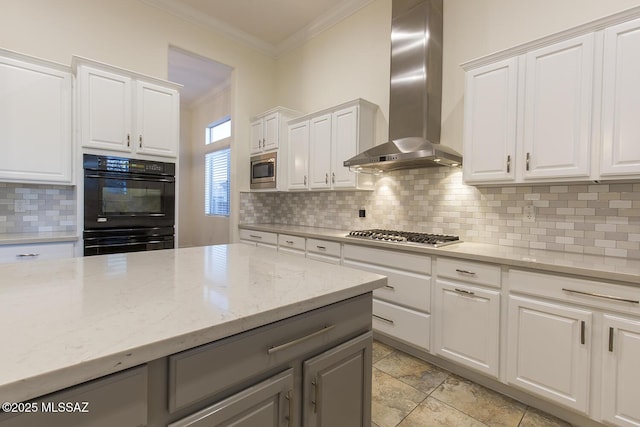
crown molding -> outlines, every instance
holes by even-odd
[[[229,24],[205,14],[187,5],[180,4],[173,0],[139,0],[144,3],[162,10],[187,21],[199,24],[212,29],[234,40],[244,44],[272,58],[277,58],[292,49],[300,46],[359,10],[375,0],[346,0],[318,17],[308,25],[277,45],[270,44]]]

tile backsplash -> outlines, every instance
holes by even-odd
[[[76,231],[76,202],[75,187],[46,185],[26,184],[0,183],[0,234],[11,233],[46,232]],[[22,206],[25,212],[16,212],[16,200],[20,211]]]
[[[547,185],[490,187],[478,188],[462,184],[462,172],[458,169],[429,168],[387,173],[378,179],[373,192],[352,191],[326,192],[241,193],[240,206],[240,223],[271,223],[314,226],[348,230],[370,228],[386,228],[461,235],[461,240],[529,248],[640,259],[640,183]],[[534,206],[535,219],[530,222],[525,221],[524,207]],[[358,218],[358,209],[366,209],[366,218]]]

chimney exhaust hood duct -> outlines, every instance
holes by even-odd
[[[392,10],[391,57],[390,100],[389,113],[389,142],[375,146],[342,163],[353,171],[374,173],[390,170],[438,166],[460,166],[462,161],[461,155],[452,149],[440,145],[442,85],[443,0],[393,0]]]

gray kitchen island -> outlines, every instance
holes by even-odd
[[[3,339],[0,376],[0,402],[4,402],[0,416],[0,426],[211,426],[231,424],[241,426],[339,426],[370,425],[371,361],[371,291],[386,284],[385,277],[241,244],[226,245],[0,265],[0,329]]]

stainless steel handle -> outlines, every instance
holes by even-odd
[[[130,181],[147,181],[158,182],[173,183],[176,181],[172,179],[151,179],[132,177],[127,177],[123,179]],[[102,175],[95,174],[91,174],[89,175],[85,175],[85,178],[97,178],[110,179],[113,177]],[[123,178],[116,178],[118,179],[122,179]]]
[[[314,406],[314,413],[317,413],[320,402],[318,390],[318,381],[316,377],[314,377],[311,383],[314,389],[314,399],[311,400],[311,402]]]
[[[332,172],[332,183],[335,183],[335,173]]]
[[[142,245],[157,244],[164,243],[164,241],[160,240],[154,240],[150,241],[136,242],[123,243],[119,243],[115,245],[88,245],[84,247],[88,249],[96,248],[100,248],[118,246],[129,246]]]
[[[509,154],[507,157],[507,173],[510,173],[511,165],[511,157]]]
[[[143,148],[142,147],[143,138],[142,135],[139,135],[139,148]]]
[[[286,343],[277,346],[273,346],[268,349],[267,352],[270,355],[277,352],[284,350],[305,341],[328,332],[335,328],[335,325],[327,325],[321,329],[317,331],[302,337]]]
[[[391,325],[394,325],[394,321],[383,317],[375,314],[372,314],[372,317],[379,320],[387,323]]]
[[[304,184],[306,187],[307,183],[307,177],[305,174],[304,179]]]
[[[581,344],[585,344],[585,332],[586,326],[585,321],[581,321],[581,340],[580,338]]]
[[[329,181],[328,174],[329,173],[326,173],[325,176],[325,183],[328,184],[328,179]]]
[[[130,134],[127,134],[127,147],[130,147]]]
[[[264,137],[262,140],[262,148],[265,148],[266,146],[266,140]]]
[[[611,327],[609,329],[609,337],[608,350],[609,352],[613,352],[613,345],[614,333],[614,329],[615,328]]]
[[[474,292],[461,289],[457,288],[454,288],[454,289],[456,292],[468,295],[475,295],[475,293]]]
[[[390,285],[385,285],[384,288],[387,289],[391,290],[395,290],[395,287]]]
[[[325,251],[328,249],[324,246],[321,246],[317,245],[317,247],[316,245],[317,249]]]
[[[612,300],[637,304],[640,304],[640,300],[635,300],[614,296],[596,293],[587,292],[572,290],[573,289],[562,288],[563,291],[577,294]]]
[[[21,254],[17,254],[16,257],[19,258],[36,257],[40,256],[39,255],[39,253],[25,253]]]
[[[254,235],[250,234],[249,237],[253,238],[262,239],[262,236],[256,235]]]
[[[295,242],[288,240],[284,242],[288,243],[286,244],[293,245],[294,243]]]
[[[526,154],[526,171],[529,171],[530,169],[530,154],[528,151]]]
[[[459,269],[456,269],[455,271],[461,274],[474,275],[476,275],[476,273],[471,271]]]
[[[293,390],[289,390],[285,396],[287,400],[289,405],[289,408],[288,415],[284,417],[287,421],[287,425],[290,426],[293,424],[294,416],[294,409],[293,394]]]

